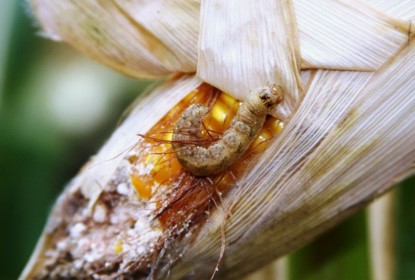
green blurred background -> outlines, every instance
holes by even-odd
[[[114,129],[123,111],[149,83],[130,79],[84,57],[65,45],[52,42],[41,37],[29,15],[23,1],[3,0],[0,9],[0,279],[16,279],[27,261],[36,243],[54,201],[65,185],[77,172],[84,162],[98,150]],[[370,279],[369,255],[366,212],[362,211],[289,258],[291,279]],[[415,279],[415,178],[407,180],[397,188],[395,216],[396,235],[395,239],[396,279]]]

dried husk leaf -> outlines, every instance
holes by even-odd
[[[127,75],[143,78],[158,77],[177,72],[196,73],[199,30],[199,17],[200,1],[177,0],[173,1],[119,1],[102,3],[96,0],[73,1],[29,0],[33,11],[41,26],[44,34],[52,39],[65,42],[92,58],[108,65]],[[294,7],[297,23],[293,22],[294,17],[284,19],[285,23],[293,23],[292,30],[298,24],[302,61],[301,68],[373,71],[377,69],[402,46],[407,43],[410,25],[409,21],[400,20],[413,18],[413,4],[411,0],[401,1],[381,1],[376,5],[382,10],[389,11],[385,14],[362,1],[309,0],[295,0]],[[221,66],[209,63],[205,66],[221,74]],[[277,20],[275,14],[282,15],[282,11],[275,11],[270,18],[260,19],[268,22]],[[294,49],[298,49],[296,33],[290,35]],[[222,18],[223,26],[229,27],[230,19]],[[233,40],[223,41],[223,47],[234,44]],[[213,25],[217,24],[202,19],[205,25]],[[262,2],[250,2],[254,6],[262,6]],[[289,6],[291,1],[275,4]],[[241,2],[234,10],[240,10],[239,6],[246,5]],[[241,94],[232,90],[236,97]],[[300,62],[297,56],[294,64]],[[233,54],[241,59],[241,54]],[[273,25],[274,29],[281,28]],[[205,5],[210,5],[208,0]]]
[[[198,33],[199,10],[199,1],[187,1],[181,0],[164,2],[158,1],[102,1],[94,0],[72,1],[60,0],[56,1],[42,0],[30,0],[32,9],[38,19],[45,35],[53,39],[65,42],[92,58],[108,65],[127,75],[144,78],[160,77],[175,72],[194,72],[196,65],[196,45]],[[190,44],[193,48],[187,49]]]
[[[415,48],[413,42],[389,64],[376,73],[329,71],[321,70],[303,74],[311,80],[305,98],[291,121],[283,132],[253,164],[252,169],[236,182],[230,193],[223,198],[223,202],[200,230],[196,240],[189,242],[186,238],[172,249],[183,254],[174,265],[168,263],[158,271],[169,273],[173,279],[191,275],[202,277],[211,275],[218,260],[221,241],[221,226],[226,228],[226,254],[220,263],[219,276],[228,279],[235,279],[269,262],[274,258],[296,249],[317,235],[367,204],[371,200],[388,190],[396,182],[413,171],[415,128],[415,97],[413,93],[415,69]],[[185,77],[161,87],[140,102],[123,124],[95,158],[68,187],[55,206],[43,236],[47,241],[55,234],[54,230],[65,215],[62,203],[64,197],[80,191],[87,196],[87,205],[95,204],[96,194],[113,186],[114,182],[120,183],[127,180],[125,160],[114,159],[114,152],[134,139],[136,133],[144,133],[179,99],[178,95],[185,94],[201,84],[197,78]],[[150,225],[146,211],[132,196],[125,207],[133,209],[137,220],[142,220],[143,236],[152,232],[154,238],[160,234],[157,228]],[[40,244],[21,279],[34,275],[45,262],[43,254],[51,243]],[[146,253],[153,249],[150,242],[143,247]],[[150,103],[157,104],[158,112],[150,107]],[[130,248],[133,255],[138,248]],[[225,219],[229,210],[232,214]],[[111,232],[111,226],[104,231]],[[111,159],[108,163],[102,159]]]
[[[364,2],[351,0],[346,1],[326,0],[298,0],[294,2],[301,45],[302,68],[367,71],[374,71],[380,67],[408,41],[409,22],[390,17],[369,6]]]
[[[223,1],[203,1],[201,8],[201,24],[199,42],[199,54],[197,75],[203,80],[229,93],[240,100],[245,100],[252,90],[264,85],[274,83],[279,85],[285,90],[285,99],[281,106],[278,106],[278,116],[285,119],[289,117],[300,99],[300,79],[299,75],[300,63],[300,52],[294,10],[290,1],[276,1],[272,0],[256,1],[245,0]]]
[[[409,20],[414,20],[415,18],[415,2],[411,0],[403,0],[399,1],[391,0],[364,0],[374,6],[380,10],[385,12],[389,15],[400,19]]]
[[[192,0],[156,1],[152,0],[142,1],[130,1],[116,0],[115,2],[120,6],[125,13],[149,32],[155,36],[164,46],[170,50],[171,55],[181,62],[177,69],[170,69],[174,72],[186,72],[191,73],[195,71],[197,57],[197,53],[196,49],[190,49],[189,46],[196,46],[197,44],[199,29],[199,17],[200,1],[196,0]]]

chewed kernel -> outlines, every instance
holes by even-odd
[[[147,179],[146,181],[146,177],[134,174],[130,176],[130,177],[132,184],[135,189],[137,194],[142,198],[147,199],[151,198],[152,190],[152,184],[149,184],[149,180]]]
[[[163,139],[167,141],[171,141],[172,139],[173,133],[171,132],[166,132],[164,135]]]
[[[118,239],[115,242],[114,247],[113,249],[115,253],[119,254],[122,253],[123,249],[123,244],[122,240]]]
[[[180,171],[181,170],[181,166],[179,162],[174,158],[167,162],[163,165],[155,165],[159,168],[154,168],[152,171],[154,181],[158,182],[159,183],[163,183],[167,182],[168,179],[173,177],[177,175]]]
[[[136,155],[133,155],[129,157],[128,160],[131,164],[133,164],[137,162],[138,158]]]

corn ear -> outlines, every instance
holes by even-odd
[[[168,273],[175,279],[191,275],[210,276],[214,271],[224,239],[221,233],[225,227],[226,253],[220,263],[218,276],[235,279],[301,246],[325,230],[361,208],[378,196],[390,189],[394,183],[413,172],[415,128],[414,119],[415,96],[413,90],[415,48],[413,42],[384,68],[374,73],[345,72],[318,70],[308,74],[309,84],[305,98],[293,118],[280,135],[274,138],[264,153],[255,158],[254,164],[249,165],[245,172],[238,176],[216,210],[211,209],[208,218],[195,233],[191,225],[181,224],[182,228],[163,228],[157,219],[150,219],[149,203],[138,196],[130,179],[129,170],[133,169],[146,174],[147,167],[141,162],[131,161],[131,151],[113,159],[116,148],[134,141],[135,133],[144,133],[184,94],[201,85],[198,78],[186,77],[165,84],[140,102],[123,124],[99,153],[81,172],[68,187],[55,206],[43,236],[44,243],[39,246],[21,279],[33,276],[50,266],[53,249],[71,242],[84,244],[86,252],[67,263],[68,269],[57,266],[65,272],[76,271],[76,261],[84,270],[94,260],[91,255],[105,260],[108,267],[114,269],[113,263],[121,264],[123,275],[129,275],[128,261],[145,262],[154,254],[161,256],[156,263],[149,264],[148,269],[157,268],[158,277]],[[111,223],[102,227],[95,214],[105,197],[111,197],[115,202],[122,192],[129,199],[109,212]],[[84,203],[78,211],[86,219],[92,218],[94,222],[83,227],[79,225],[78,216],[67,216],[68,202],[80,195]],[[182,239],[169,239],[168,246],[157,247],[159,238],[179,229],[189,233]],[[58,227],[68,227],[69,237],[56,236]],[[126,214],[135,226],[126,228],[122,216]],[[151,103],[160,104],[161,112],[155,112],[150,107]],[[72,256],[77,256],[77,249],[73,249]],[[95,246],[94,241],[106,246]]]

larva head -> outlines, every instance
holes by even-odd
[[[260,99],[266,108],[269,109],[273,107],[273,106],[282,102],[284,98],[283,95],[283,89],[279,85],[273,84],[272,85],[261,88],[260,89],[258,95]]]

